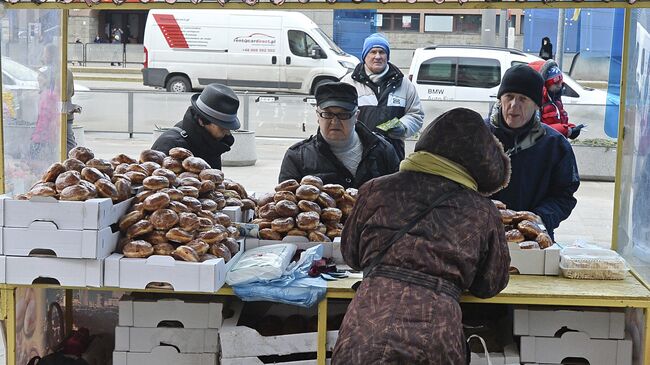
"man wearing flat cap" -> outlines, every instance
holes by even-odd
[[[539,216],[551,237],[555,228],[570,215],[577,202],[574,195],[580,184],[575,156],[571,146],[563,135],[540,121],[539,109],[542,103],[544,81],[538,72],[524,64],[511,67],[504,75],[497,95],[498,99],[488,121],[488,125],[502,144],[511,161],[512,172],[509,185],[491,197],[506,204],[507,208],[516,211],[530,211]]]
[[[208,85],[200,94],[194,94],[191,98],[191,105],[187,110],[182,120],[173,127],[163,133],[153,144],[152,149],[168,154],[170,149],[177,147],[182,147],[191,151],[195,156],[204,159],[212,168],[221,169],[221,155],[229,151],[235,140],[230,131],[240,129],[240,122],[237,117],[239,102],[237,95],[229,87],[216,83]]]
[[[359,120],[372,130],[385,136],[394,147],[401,161],[405,158],[405,139],[414,135],[422,128],[424,114],[416,88],[403,74],[398,68],[389,62],[390,56],[390,47],[387,39],[382,34],[376,33],[370,35],[364,40],[361,63],[357,65],[353,72],[344,76],[341,81],[355,86],[358,94]]]
[[[292,179],[299,181],[306,175],[313,175],[321,178],[325,184],[340,184],[346,188],[350,187],[357,188],[370,179],[396,172],[399,166],[397,155],[392,145],[382,137],[372,132],[363,123],[357,123],[358,110],[357,105],[358,96],[355,88],[349,84],[337,82],[320,85],[315,93],[317,107],[316,111],[319,127],[317,134],[290,147],[285,154],[279,176],[279,182]]]

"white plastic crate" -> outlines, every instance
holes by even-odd
[[[276,240],[268,240],[248,238],[246,244],[247,249],[250,249],[258,247],[284,243],[292,243],[296,245],[298,249],[304,250],[322,243],[323,245],[323,257],[332,257],[337,264],[344,264],[344,262],[341,251],[341,244],[340,237],[335,238],[334,242],[311,242],[306,237],[296,236],[285,236],[282,241]]]

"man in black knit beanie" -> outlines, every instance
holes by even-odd
[[[539,216],[539,221],[553,238],[553,230],[569,216],[577,202],[573,195],[578,189],[580,182],[575,157],[571,146],[563,135],[540,121],[539,109],[542,103],[544,81],[538,72],[527,65],[522,64],[511,67],[504,75],[497,96],[498,100],[488,119],[488,125],[502,144],[511,161],[512,172],[509,185],[504,189],[493,195],[492,199],[500,200],[511,210],[532,212]]]

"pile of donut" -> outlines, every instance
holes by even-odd
[[[139,160],[155,164],[157,168],[152,171],[137,169],[131,165],[125,166],[125,174],[129,174],[142,184],[144,189],[135,196],[134,203],[127,214],[120,219],[119,227],[124,236],[118,245],[118,251],[131,258],[144,258],[154,255],[169,255],[179,260],[191,262],[202,262],[209,259],[222,258],[227,262],[239,251],[239,230],[233,226],[229,216],[218,211],[228,205],[241,207],[243,209],[255,209],[256,203],[250,198],[242,185],[225,179],[221,170],[211,168],[203,159],[196,157],[187,149],[177,147],[169,150],[169,157],[155,150],[146,150],[141,153]]]
[[[76,147],[68,153],[69,158],[61,163],[55,163],[51,165],[38,182],[33,185],[26,193],[18,195],[14,198],[21,200],[28,200],[34,196],[51,197],[64,201],[83,201],[93,198],[109,198],[118,203],[133,197],[132,180],[127,176],[117,173],[114,168],[117,164],[117,159],[125,155],[120,155],[110,161],[103,159],[96,158],[91,150],[85,147]]]
[[[509,244],[516,243],[522,249],[545,249],[553,245],[553,241],[550,236],[540,225],[542,222],[540,217],[533,213],[528,211],[515,211],[509,210],[503,202],[496,200],[491,200],[499,210],[501,214],[501,218],[504,225],[506,239]]]
[[[257,219],[252,222],[259,225],[259,235],[260,239],[281,240],[286,236],[303,236],[314,242],[328,242],[341,235],[343,224],[351,212],[356,201],[358,190],[353,188],[346,189],[342,186],[337,184],[328,184],[324,185],[321,179],[315,176],[308,175],[302,178],[300,183],[293,179],[284,181],[275,187],[275,193],[268,193],[258,199]]]

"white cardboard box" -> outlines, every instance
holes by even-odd
[[[146,259],[132,258],[127,258],[120,254],[113,254],[105,259],[105,286],[129,289],[145,289],[151,282],[162,282],[170,284],[175,291],[190,292],[217,292],[224,284],[227,273],[235,262],[241,257],[245,245],[243,240],[239,240],[240,250],[227,264],[222,258],[209,260],[202,262],[191,262],[177,261],[170,256],[153,255]]]
[[[570,309],[554,307],[516,306],[514,312],[514,335],[521,336],[531,336],[554,337],[556,333],[564,327],[568,329],[583,332],[593,339],[625,339],[625,309],[603,308],[582,308]]]
[[[517,348],[516,344],[512,343],[504,347],[504,351],[496,353],[489,353],[491,365],[520,365],[520,361],[519,352]],[[475,353],[471,352],[470,365],[488,365],[487,359],[484,353]]]
[[[122,352],[141,352],[145,353],[150,352],[162,344],[175,346],[182,353],[219,353],[219,329],[209,329],[183,328],[160,327],[156,328],[132,327],[123,327],[119,326],[115,328],[115,351]]]
[[[334,242],[311,242],[306,237],[296,236],[285,236],[282,241],[274,240],[267,240],[248,238],[246,242],[246,248],[250,249],[258,247],[284,243],[292,243],[296,245],[298,249],[306,249],[322,243],[323,245],[323,257],[332,257],[337,264],[343,264],[344,262],[341,251],[341,244],[340,237],[335,238]]]
[[[183,324],[184,329],[216,329],[221,328],[223,320],[222,314],[223,304],[218,302],[195,301],[176,299],[134,299],[127,295],[124,295],[119,302],[119,326],[126,327],[151,328],[156,328],[163,321],[177,321]]]
[[[254,210],[249,209],[242,211],[241,207],[235,206],[225,206],[221,211],[221,213],[227,214],[230,218],[232,222],[246,223],[252,220],[254,215]]]
[[[113,352],[113,365],[159,365],[163,364],[176,365],[219,365],[218,354],[187,354],[177,352],[175,348],[171,346],[159,346],[149,353],[127,352]]]
[[[257,359],[257,356],[274,355],[287,355],[297,353],[317,352],[317,344],[318,332],[313,332],[271,336],[263,336],[256,330],[247,326],[237,325],[243,309],[243,302],[233,304],[233,308],[235,312],[232,317],[225,319],[220,334],[222,359],[233,358],[247,358],[251,357]],[[334,331],[327,331],[327,351],[332,351],[338,337],[338,330]]]
[[[46,254],[61,258],[76,258],[99,259],[107,257],[115,250],[119,237],[119,231],[113,233],[110,226],[99,230],[59,230],[53,222],[35,221],[27,228],[20,228],[6,227],[2,229],[2,239],[4,254],[10,256],[28,256],[32,253],[41,254]]]
[[[511,260],[510,266],[517,268],[519,270],[519,274],[528,275],[559,275],[559,263],[561,247],[556,244],[544,250],[523,250],[515,243],[508,243]]]
[[[6,257],[2,255],[1,257],[0,255],[0,284],[2,284],[6,283]]]
[[[33,284],[35,280],[48,278],[52,279],[56,279],[61,286],[84,287],[99,287],[103,286],[103,271],[104,259],[81,259],[38,257],[28,257],[6,256],[6,283],[10,284],[27,285]]]
[[[241,358],[235,358],[221,359],[221,365],[266,365],[263,361],[256,357],[243,357]],[[301,361],[277,362],[273,363],[276,365],[316,365],[318,360],[303,360]],[[326,359],[326,364],[331,364],[331,359]]]
[[[560,338],[552,337],[539,337],[521,336],[521,352],[520,354],[522,363],[528,363],[533,362],[541,363],[560,364],[562,360],[568,357],[577,358],[582,358],[588,361],[590,365],[632,365],[632,340],[616,340],[590,339],[587,334],[580,332],[566,332]]]
[[[80,202],[74,201],[60,201],[53,198],[35,198],[31,200],[16,200],[4,195],[0,197],[0,221],[4,227],[18,227],[27,228],[35,221],[51,221],[60,229],[67,230],[80,230],[84,229],[99,230],[117,222],[122,215],[129,209],[133,198],[115,204],[108,198],[98,198]]]

